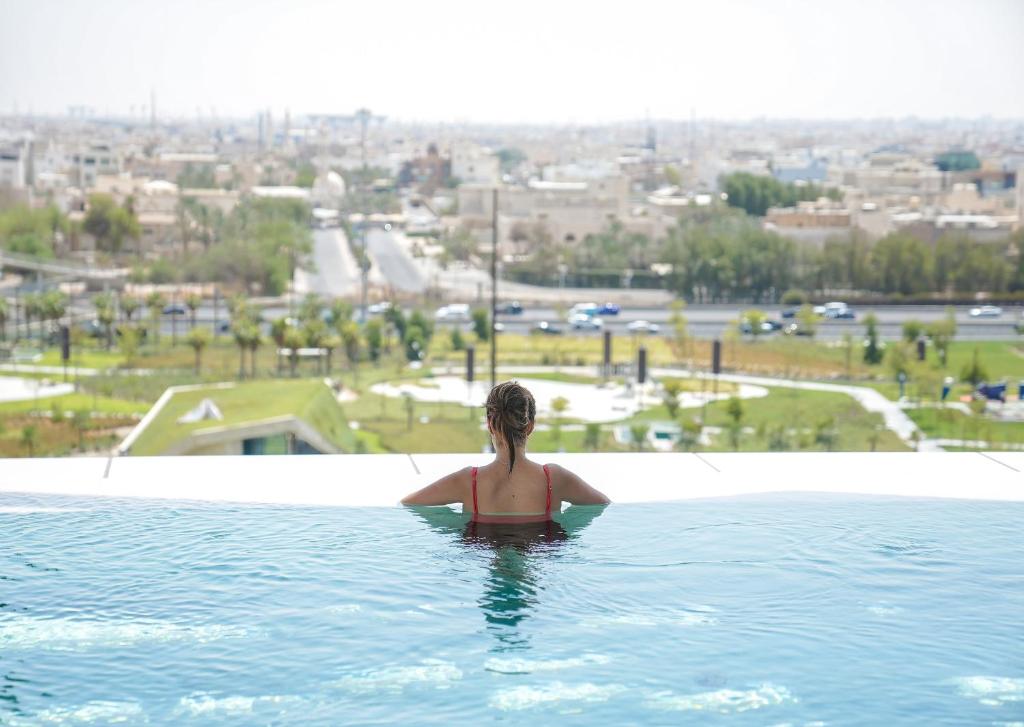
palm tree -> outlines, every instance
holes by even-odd
[[[190,293],[185,296],[184,301],[190,313],[190,329],[195,329],[196,323],[197,311],[202,302],[201,296],[195,293]]]
[[[131,323],[133,315],[139,308],[141,304],[138,298],[131,296],[126,297],[122,297],[120,301],[120,306],[128,322]]]
[[[106,347],[109,351],[112,346],[112,326],[114,321],[115,315],[113,304],[113,296],[107,292],[96,294],[93,299],[93,303],[96,311],[96,317],[99,323],[104,327],[106,340]]]
[[[201,356],[202,352],[209,342],[210,338],[210,333],[208,329],[204,328],[198,328],[192,327],[187,336],[188,345],[193,348],[195,355],[195,374],[199,376],[201,368]]]
[[[250,328],[254,325],[244,319],[232,323],[232,333],[234,342],[238,346],[240,355],[238,379],[245,379],[245,353],[249,345],[249,340],[252,334]]]
[[[8,303],[6,298],[0,297],[0,340],[6,341],[7,337],[7,323],[9,314],[8,311]]]
[[[341,326],[339,332],[346,355],[353,373],[354,380],[354,384],[358,382],[358,366],[360,346],[360,332],[358,327],[354,321],[349,320]]]
[[[289,351],[289,357],[290,373],[292,377],[296,377],[296,369],[298,361],[299,350],[303,345],[304,339],[300,331],[294,327],[290,327],[285,331],[284,338],[284,345]]]
[[[159,344],[160,325],[163,308],[166,304],[166,300],[162,293],[158,291],[152,291],[146,298],[146,303],[153,330],[153,341],[155,346]]]
[[[339,336],[332,334],[328,334],[323,340],[321,345],[326,351],[326,375],[330,377],[332,366],[332,356],[334,351],[341,346],[341,340]]]
[[[21,444],[27,448],[29,457],[33,457],[35,448],[38,442],[38,428],[34,425],[27,425],[22,429],[21,438]]]
[[[270,332],[271,338],[274,343],[277,350],[277,374],[281,375],[281,357],[280,352],[284,347],[284,336],[289,327],[289,323],[287,317],[279,317],[272,322]]]
[[[644,443],[650,428],[648,424],[644,423],[636,423],[629,427],[631,442],[637,451],[642,451],[644,447]]]
[[[250,353],[250,368],[251,378],[255,379],[257,370],[256,363],[257,358],[256,354],[258,349],[264,342],[258,325],[252,324],[250,327],[250,334],[247,343]]]
[[[41,327],[42,319],[42,314],[41,295],[36,293],[29,293],[24,296],[23,301],[23,308],[26,326],[26,332],[31,337],[31,323],[33,318],[37,318],[39,322],[39,337],[42,337]]]
[[[322,349],[324,340],[328,337],[328,331],[326,325],[319,317],[306,321],[302,331],[306,346],[318,349]],[[321,358],[317,357],[317,373],[321,373]]]

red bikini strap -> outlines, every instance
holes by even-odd
[[[546,505],[545,514],[550,514],[551,510],[552,494],[552,486],[550,472],[548,465],[546,464],[542,466],[546,476],[547,484]]]
[[[471,470],[472,487],[473,509],[474,514],[478,514],[477,491],[477,467],[472,467]]]

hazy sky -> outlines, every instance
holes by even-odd
[[[623,1],[515,0],[500,3],[483,0],[333,0],[0,0],[0,112],[62,112],[77,103],[118,114],[139,113],[154,88],[160,114],[188,115],[251,115],[257,110],[349,113],[361,105],[391,117],[410,120],[598,122],[645,117],[688,119],[693,108],[700,117],[740,119],[759,117],[855,118],[893,116],[1024,117],[1024,0],[701,0]]]

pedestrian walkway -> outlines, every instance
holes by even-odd
[[[926,438],[914,422],[901,408],[899,404],[888,399],[876,390],[866,387],[810,381],[803,381],[739,374],[720,374],[717,378],[722,381],[772,388],[785,388],[845,394],[855,399],[866,411],[881,414],[886,428],[895,433],[903,442],[919,451],[944,451],[937,441]],[[651,370],[652,377],[679,377],[712,378],[709,374],[689,372],[680,369],[656,368]],[[514,371],[518,373],[534,373],[549,371],[551,367],[510,366],[498,367],[498,371]],[[559,367],[560,371],[569,374],[593,375],[595,367]]]

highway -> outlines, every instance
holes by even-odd
[[[426,290],[427,282],[420,270],[409,254],[397,240],[393,232],[372,228],[367,231],[367,245],[368,253],[387,285],[396,290],[406,293],[421,293]]]
[[[313,293],[326,297],[354,297],[359,294],[360,278],[358,264],[350,249],[345,233],[339,228],[313,230],[313,260],[315,267],[314,271],[298,269],[295,274],[295,290],[298,295]]]

